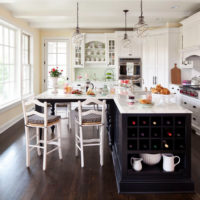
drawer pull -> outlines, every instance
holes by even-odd
[[[193,106],[193,108],[196,108],[196,106]]]
[[[193,117],[193,120],[196,121],[196,119],[197,118]]]
[[[184,102],[184,104],[187,104],[187,102]]]

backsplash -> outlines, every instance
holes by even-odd
[[[81,80],[78,78],[82,77],[82,80],[86,80],[84,79],[89,78],[90,80],[105,81],[106,75],[105,76],[107,68],[108,67],[103,67],[95,68],[97,67],[93,68],[92,67],[90,68],[76,68],[75,71],[75,80]],[[113,72],[114,74],[114,69]]]

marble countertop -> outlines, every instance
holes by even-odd
[[[143,97],[142,92],[141,90],[136,90],[136,91],[132,93],[128,90],[124,89],[118,93],[114,95],[109,94],[105,96],[98,94],[93,97],[94,96],[89,96],[85,94],[81,95],[67,94],[64,93],[64,90],[58,90],[58,93],[54,94],[53,94],[51,90],[46,91],[36,96],[37,99],[62,99],[71,100],[69,99],[77,100],[81,100],[89,98],[95,98],[109,100],[114,100],[114,101],[120,112],[120,113],[125,114],[130,114],[155,113],[155,114],[164,113],[168,114],[171,113],[177,114],[178,113],[182,114],[185,113],[192,113],[191,111],[173,102],[172,98],[174,97],[172,96],[153,96],[153,100],[152,100],[154,104],[152,106],[144,105],[139,103],[138,100]],[[128,95],[134,95],[137,102],[132,105],[128,105]],[[167,98],[167,103],[166,101]]]

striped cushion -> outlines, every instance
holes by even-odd
[[[100,115],[92,114],[88,114],[90,115],[82,116],[82,123],[101,123],[101,116]],[[77,111],[75,114],[75,115],[77,122],[79,120],[78,113]]]
[[[32,115],[28,117],[28,123],[35,124],[44,124],[44,118],[40,117],[36,115]],[[51,123],[56,121],[60,119],[60,116],[49,115],[48,117],[47,115],[47,119],[48,123]]]

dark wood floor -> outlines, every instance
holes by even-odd
[[[66,120],[62,119],[62,142],[63,160],[59,161],[57,152],[50,154],[47,160],[47,172],[42,172],[42,157],[38,157],[35,151],[32,153],[31,166],[28,170],[25,165],[25,137],[23,125],[22,123],[17,127],[10,129],[7,133],[0,135],[0,200],[60,200],[60,199],[67,200],[117,200],[155,200],[200,200],[200,137],[192,133],[192,175],[195,182],[196,190],[195,194],[142,194],[132,195],[118,194],[117,191],[111,155],[106,141],[105,144],[105,153],[104,166],[100,167],[97,147],[88,147],[85,152],[85,166],[82,170],[80,166],[80,158],[76,158],[74,155],[74,126],[72,133],[68,133],[66,127]],[[91,130],[86,130],[87,135],[95,134]]]

